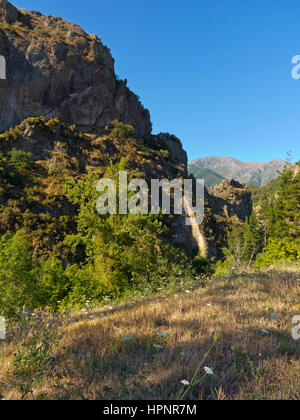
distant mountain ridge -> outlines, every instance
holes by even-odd
[[[234,179],[244,183],[247,185],[253,183],[259,186],[265,185],[278,176],[278,171],[281,171],[288,163],[278,158],[268,162],[244,162],[231,157],[221,157],[211,156],[208,157],[197,159],[189,163],[189,172],[197,177],[204,170],[208,170],[212,172],[207,180],[207,185],[209,189],[219,182],[218,176],[224,179]],[[212,174],[215,174],[215,179],[212,183]]]

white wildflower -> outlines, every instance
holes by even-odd
[[[214,374],[214,373],[212,369],[208,367],[204,367],[204,369],[207,375],[211,375],[210,376]]]
[[[181,383],[182,384],[185,386],[189,386],[191,384],[186,380],[182,380]]]

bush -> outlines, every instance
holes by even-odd
[[[256,263],[260,267],[265,266],[269,266],[276,262],[296,261],[300,256],[300,246],[299,242],[293,241],[288,238],[279,239],[271,238],[268,244],[263,251],[258,257]]]
[[[33,164],[31,158],[31,154],[16,149],[12,149],[5,157],[0,151],[0,173],[3,180],[10,184],[15,185],[21,183],[22,177],[22,173],[31,169]]]
[[[120,139],[124,139],[129,138],[133,136],[135,131],[133,127],[131,125],[127,125],[117,120],[113,120],[111,124],[113,128],[112,129],[110,133],[110,137],[114,140]]]
[[[194,259],[192,263],[192,265],[195,270],[197,274],[201,274],[205,273],[209,271],[209,263],[207,259],[199,255],[197,255]]]
[[[23,231],[19,231],[14,236],[8,233],[0,238],[0,313],[5,316],[12,316],[26,305],[35,306],[36,302],[35,298],[37,291],[34,279],[34,275],[32,263],[32,256],[30,250],[30,243],[25,239]]]
[[[8,154],[9,159],[8,162],[10,166],[17,170],[23,170],[21,169],[29,170],[32,168],[32,164],[31,153],[27,153],[16,149],[14,147]]]
[[[68,311],[52,313],[46,308],[35,313],[31,313],[24,310],[19,313],[14,321],[12,332],[12,337],[17,349],[14,356],[14,366],[18,374],[28,374],[41,368],[54,357],[52,353],[54,347],[63,336],[64,326],[68,319],[69,313]]]
[[[66,274],[61,261],[54,256],[47,259],[40,259],[34,258],[30,242],[26,237],[25,233],[21,230],[14,234],[8,233],[0,237],[0,314],[10,318],[25,307],[28,307],[32,309],[46,305],[56,310],[59,306],[58,301],[63,299],[67,294],[69,290],[70,281]]]

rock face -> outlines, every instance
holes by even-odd
[[[187,167],[188,158],[187,160],[187,153],[183,150],[181,141],[175,136],[168,133],[161,133],[157,135],[157,136],[160,141],[165,144],[168,149],[170,153],[170,157],[175,160],[179,162],[183,162]]]
[[[252,213],[252,205],[251,192],[245,188],[245,184],[244,184],[232,179],[233,180],[226,180],[216,186],[209,191],[212,196],[218,199],[218,208],[222,207],[224,211],[224,215],[227,217],[237,216],[240,221],[245,221]]]
[[[149,111],[143,108],[136,95],[127,88],[126,81],[117,81],[114,69],[114,61],[108,49],[96,35],[88,35],[79,26],[70,24],[62,19],[17,9],[5,0],[0,0],[0,55],[5,56],[7,67],[7,80],[0,80],[0,132],[10,129],[0,135],[0,152],[6,156],[13,148],[31,154],[35,175],[33,180],[30,174],[25,174],[18,184],[10,187],[0,176],[0,232],[27,227],[41,250],[54,251],[61,255],[60,245],[65,231],[73,233],[75,212],[63,191],[63,177],[81,178],[92,168],[100,176],[104,174],[103,167],[110,161],[115,163],[125,158],[130,167],[143,171],[147,179],[166,179],[184,178],[188,176],[187,156],[178,137],[167,133],[153,135]],[[190,226],[185,226],[186,216],[193,220],[193,214],[166,216],[166,223],[171,227],[169,241],[185,248],[191,255],[199,246],[202,256],[221,258],[229,220],[234,217],[243,222],[251,213],[251,196],[243,185],[234,181],[226,181],[213,190],[205,191],[206,197],[205,222],[199,227],[194,223]],[[110,134],[110,123],[114,118],[135,128],[135,138],[119,138]]]
[[[0,113],[0,131],[13,127],[28,117],[39,116],[51,117],[55,116],[66,122],[75,122],[80,125],[87,126],[103,127],[113,119],[117,119],[134,127],[137,137],[142,137],[151,132],[150,114],[141,104],[136,95],[127,88],[126,81],[117,81],[114,69],[114,61],[108,49],[96,35],[88,35],[79,26],[68,23],[62,19],[50,16],[46,17],[37,12],[30,12],[17,9],[5,0],[0,0],[0,54],[5,57],[7,65],[7,80],[1,80]]]
[[[228,229],[232,223],[235,224],[241,224],[251,216],[253,210],[251,192],[246,188],[244,184],[234,180],[226,180],[215,187],[207,191],[206,192],[206,203],[205,222],[202,228],[206,241],[207,255],[213,259],[219,259],[223,257],[223,252],[222,250],[226,245]]]

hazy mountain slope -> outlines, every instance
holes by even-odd
[[[247,185],[253,182],[257,185],[264,185],[273,179],[277,177],[279,171],[283,169],[286,163],[286,162],[280,159],[275,159],[269,162],[243,162],[230,157],[207,157],[199,159],[190,162],[190,166],[198,168],[210,169],[222,177],[229,179],[235,179],[245,183]]]
[[[209,169],[205,168],[197,167],[198,166],[189,165],[189,173],[193,175],[197,179],[204,179],[205,181],[205,185],[208,189],[214,187],[225,179],[224,177]]]

